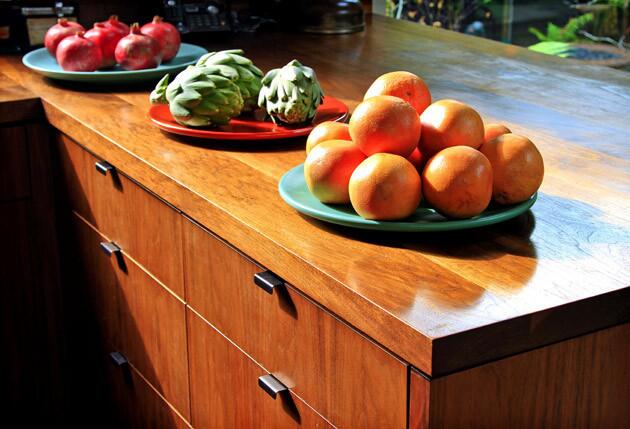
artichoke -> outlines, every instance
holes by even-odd
[[[233,80],[239,88],[244,101],[244,106],[243,111],[251,111],[255,109],[257,105],[258,94],[262,85],[261,80],[263,73],[259,68],[255,66],[251,60],[243,56],[243,50],[237,49],[209,53],[202,56],[198,61],[196,65],[212,68],[214,72]]]
[[[302,65],[297,60],[293,60],[281,69],[274,69],[268,72],[262,80],[263,87],[261,88],[258,100],[258,105],[265,109],[275,123],[297,124],[310,121],[314,118],[317,108],[323,100],[323,93],[313,69]]]
[[[189,66],[169,84],[169,75],[163,76],[150,96],[151,103],[168,103],[171,113],[176,121],[183,125],[197,127],[227,124],[231,118],[239,115],[243,107],[243,99],[237,85],[229,78],[220,75],[205,67]]]

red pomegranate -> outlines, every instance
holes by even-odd
[[[94,71],[100,68],[102,63],[102,55],[100,47],[92,41],[85,38],[83,32],[80,32],[75,35],[64,38],[59,44],[56,53],[57,62],[60,64],[63,70],[72,71]]]
[[[115,49],[119,41],[124,35],[119,30],[109,26],[109,27],[102,23],[95,23],[93,28],[87,31],[84,36],[85,38],[90,40],[100,47],[103,59],[102,63],[102,67],[110,67],[116,64],[115,56],[114,55]]]
[[[151,37],[158,41],[163,57],[163,61],[169,61],[177,55],[181,42],[180,35],[176,27],[169,23],[163,21],[163,19],[159,16],[154,16],[153,21],[142,26],[141,29],[141,33]]]
[[[138,23],[134,23],[130,29],[130,33],[119,41],[115,51],[115,56],[116,62],[120,64],[123,69],[128,70],[137,70],[157,67],[161,63],[162,55],[159,44],[156,40],[140,32],[140,28]]]
[[[128,34],[130,30],[130,27],[126,24],[119,20],[117,15],[111,15],[107,21],[102,22],[105,26],[113,28],[119,30],[122,34],[124,36]]]
[[[57,48],[60,42],[65,38],[73,35],[81,31],[85,31],[84,27],[79,23],[70,21],[64,18],[60,18],[55,25],[51,26],[47,31],[45,35],[44,44],[46,48],[53,57],[55,57]]]

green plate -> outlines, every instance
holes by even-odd
[[[469,219],[450,220],[437,213],[434,209],[421,205],[412,216],[402,221],[381,221],[367,220],[360,217],[350,205],[330,205],[322,203],[313,196],[306,185],[304,177],[304,165],[300,164],[284,174],[279,183],[279,193],[286,203],[300,212],[320,220],[350,227],[375,230],[419,232],[456,230],[474,228],[502,222],[515,217],[527,211],[536,202],[537,194],[533,195],[529,200],[512,206],[504,206],[492,205],[481,214]]]
[[[105,84],[138,82],[143,81],[157,80],[167,73],[177,73],[189,65],[196,63],[199,57],[208,52],[205,48],[195,45],[182,43],[176,57],[167,63],[162,64],[155,68],[131,71],[126,71],[117,66],[111,69],[88,72],[82,72],[64,71],[57,62],[49,53],[46,48],[41,48],[28,53],[23,58],[24,65],[41,74],[50,78],[68,81],[99,83]]]

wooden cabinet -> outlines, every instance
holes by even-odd
[[[27,133],[24,126],[12,126],[8,127],[0,127],[0,172],[0,202],[27,198],[30,194],[29,160],[28,158]]]
[[[111,393],[113,407],[118,410],[113,427],[126,428],[169,429],[190,429],[190,425],[174,407],[167,402],[160,394],[143,376],[136,368],[131,365],[116,363],[108,355],[108,380]],[[120,354],[119,358],[125,356]]]
[[[339,320],[288,285],[280,284],[270,293],[255,284],[254,275],[265,270],[217,238],[190,222],[186,222],[184,230],[186,278],[187,293],[189,304],[220,331],[271,372],[335,425],[344,428],[358,427],[367,428],[375,427],[404,428],[406,424],[406,403],[407,368],[405,364]]]
[[[630,398],[630,385],[627,381],[630,377],[630,324],[626,324],[583,336],[460,372],[429,380],[415,371],[411,371],[410,386],[410,429],[452,429],[478,427],[490,429],[510,427],[516,429],[539,428],[579,429],[596,428],[622,429],[630,427],[630,410],[627,405]]]
[[[274,399],[258,385],[258,378],[267,375],[266,371],[208,323],[188,309],[188,325],[191,373],[192,423],[193,427],[201,429],[258,428],[330,428],[334,427],[316,413],[297,396],[291,392],[280,394]]]
[[[71,207],[83,217],[121,247],[139,263],[168,288],[184,299],[184,290],[182,272],[181,229],[181,218],[178,212],[146,191],[106,162],[95,157],[66,136],[58,135],[59,157],[63,173],[64,186]]]
[[[184,303],[175,295],[162,286],[147,272],[135,263],[124,250],[107,256],[100,245],[111,241],[78,215],[74,214],[73,224],[83,270],[86,293],[91,299],[92,312],[100,330],[92,333],[101,339],[101,350],[116,350],[122,353],[153,387],[186,418],[190,419],[187,346]]]

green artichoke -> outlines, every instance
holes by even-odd
[[[243,50],[238,49],[213,52],[204,55],[199,59],[196,65],[208,67],[219,66],[218,68],[214,68],[215,72],[234,81],[239,88],[244,101],[244,106],[243,111],[250,111],[255,109],[257,105],[258,94],[262,85],[261,80],[263,73],[259,68],[255,66],[251,60],[243,56]]]
[[[174,118],[179,124],[196,127],[227,124],[231,118],[237,116],[241,113],[244,103],[238,86],[229,78],[220,75],[205,67],[190,66],[176,76],[169,85],[169,75],[163,76],[150,96],[151,103],[167,103]]]
[[[311,121],[314,117],[318,106],[322,103],[323,93],[313,69],[302,65],[297,60],[293,60],[281,69],[274,69],[268,72],[262,80],[263,87],[261,88],[258,100],[258,105],[265,109],[275,123],[297,124]]]

